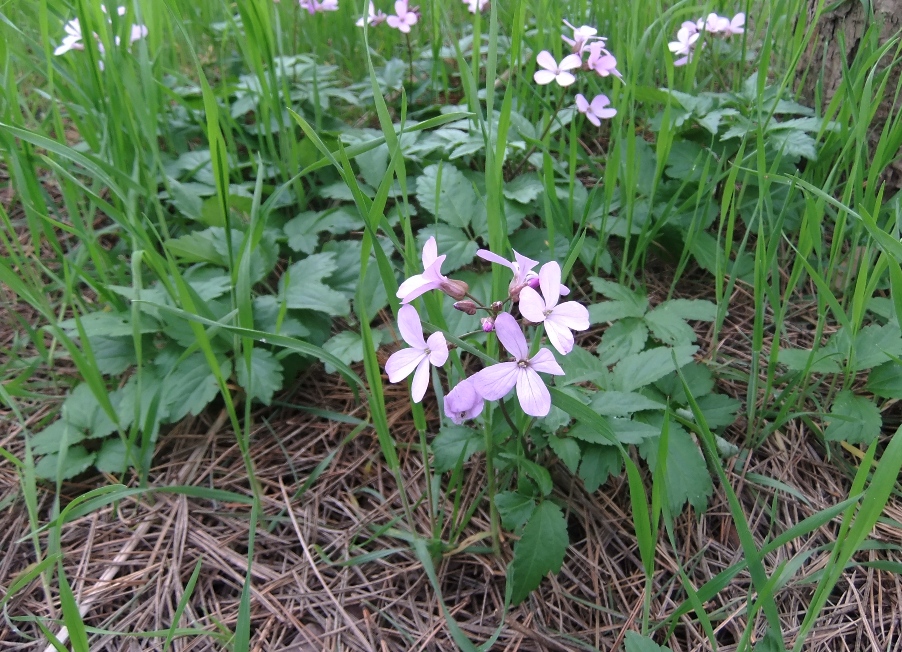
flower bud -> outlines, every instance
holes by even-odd
[[[494,313],[499,313],[503,311],[504,304],[500,301],[496,301],[491,304],[491,308]]]
[[[461,425],[465,420],[476,418],[483,411],[484,403],[482,397],[478,395],[468,378],[461,382],[445,396],[444,402],[445,414],[456,424]]]
[[[464,298],[469,290],[468,284],[462,281],[453,279],[446,279],[440,284],[439,289],[446,294],[456,300],[460,300]]]
[[[470,300],[465,300],[461,301],[456,301],[453,305],[454,308],[467,314],[472,316],[476,314],[478,307],[474,301]]]
[[[495,328],[493,319],[489,317],[486,317],[481,319],[482,328],[483,332],[489,333],[494,331]]]

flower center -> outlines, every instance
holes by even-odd
[[[520,360],[517,362],[517,366],[521,368],[525,368],[528,367],[528,360]]]

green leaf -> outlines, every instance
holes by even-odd
[[[699,320],[710,321],[714,319],[716,308],[713,303],[705,301],[689,302],[691,304],[697,303],[697,315],[678,301],[666,301],[656,307],[644,316],[644,320],[656,338],[662,342],[674,346],[685,344],[690,344],[696,340],[696,334],[692,327],[687,324],[686,320]]]
[[[247,365],[243,359],[236,361],[236,376],[238,383],[252,399],[256,399],[266,405],[271,403],[274,393],[281,389],[283,380],[283,371],[281,363],[272,352],[262,348],[253,348],[251,353],[250,376],[248,372]]]
[[[364,357],[363,342],[361,336],[358,332],[350,331],[344,331],[335,335],[323,344],[323,349],[334,355],[344,363],[349,364],[362,361]],[[383,331],[377,330],[373,330],[373,344],[378,347],[382,341]],[[334,373],[335,368],[326,362],[325,369],[327,373]],[[378,276],[373,276],[378,279]]]
[[[693,397],[698,398],[710,394],[714,387],[714,375],[706,365],[694,361],[682,367],[681,373],[686,382]],[[673,403],[680,405],[686,405],[688,400],[683,382],[675,371],[655,383],[655,388],[659,391]]]
[[[613,431],[618,441],[628,445],[640,444],[650,439],[657,437],[662,433],[660,428],[645,422],[626,418],[621,418],[613,417],[609,419]]]
[[[612,381],[613,388],[623,391],[632,391],[650,384],[658,380],[674,370],[674,353],[679,368],[691,362],[698,347],[693,345],[685,345],[672,348],[668,347],[661,347],[626,356],[615,366]]]
[[[30,442],[33,454],[38,455],[45,455],[59,452],[64,437],[69,446],[79,443],[85,439],[85,433],[81,430],[69,424],[64,419],[59,418],[41,431],[30,438]]]
[[[664,646],[659,646],[651,639],[635,632],[630,631],[626,633],[625,639],[625,648],[626,652],[671,652],[671,648]]]
[[[819,349],[810,365],[809,361],[812,353],[812,349],[784,349],[780,348],[778,361],[793,371],[803,371],[807,368],[810,373],[839,373],[842,369],[840,364],[842,357],[837,351]]]
[[[555,382],[556,386],[563,386],[590,381],[600,387],[607,387],[607,379],[610,374],[608,370],[598,357],[582,347],[576,347],[566,356],[555,355],[557,359],[566,375],[556,377]]]
[[[105,337],[97,336],[88,338],[97,368],[103,375],[118,376],[137,363],[136,353],[133,339],[129,337]]]
[[[593,444],[585,444],[578,473],[579,477],[583,480],[586,490],[591,493],[597,491],[600,486],[605,483],[610,475],[619,475],[622,469],[622,465],[620,453],[614,446]]]
[[[533,498],[521,494],[516,492],[508,491],[496,494],[495,499],[495,503],[504,528],[511,531],[515,531],[526,523],[535,510],[536,504]]]
[[[89,437],[104,437],[116,431],[116,426],[103,409],[88,384],[84,383],[75,388],[64,401],[61,414],[63,419],[73,427],[83,431]]]
[[[460,228],[468,227],[478,201],[472,185],[456,167],[447,163],[439,163],[426,167],[416,181],[417,198],[423,209],[434,215],[440,220],[449,225]],[[444,251],[440,243],[440,252]]]
[[[626,304],[634,311],[638,313],[632,316],[642,316],[648,308],[648,301],[646,295],[640,292],[636,292],[618,283],[597,277],[590,277],[589,280],[592,286],[595,291],[614,301]]]
[[[603,365],[613,365],[628,356],[640,353],[644,349],[648,336],[648,328],[639,318],[628,318],[616,322],[606,329],[596,350],[597,354]]]
[[[693,396],[698,396],[697,402],[705,417],[707,424],[712,429],[730,425],[735,421],[736,415],[742,404],[739,400],[733,398],[722,394],[716,394],[698,395],[693,392]]]
[[[536,484],[543,497],[550,494],[553,488],[553,485],[550,473],[546,468],[530,460],[522,458],[519,459],[514,456],[507,454],[501,456],[516,461],[519,472],[524,474],[533,480]]]
[[[447,257],[442,267],[442,272],[447,274],[473,262],[478,248],[477,242],[473,241],[465,232],[458,228],[444,224],[436,224],[422,228],[417,235],[417,240],[420,251],[429,237],[436,237],[438,253]]]
[[[331,275],[337,268],[334,253],[319,253],[307,257],[291,265],[280,280],[280,294],[285,297],[288,307],[322,312],[335,316],[346,316],[351,313],[348,299],[341,293],[323,283],[323,279]]]
[[[95,453],[89,453],[83,446],[71,446],[66,451],[62,467],[58,476],[59,453],[53,453],[45,456],[38,461],[34,470],[36,477],[55,480],[68,480],[82,473],[92,466],[95,458]]]
[[[579,465],[581,452],[578,444],[576,440],[568,437],[561,438],[554,435],[548,435],[548,444],[552,450],[565,465],[571,473],[575,474]]]
[[[310,330],[303,325],[298,319],[285,315],[280,319],[282,312],[280,303],[275,296],[266,294],[253,298],[253,313],[255,329],[279,335],[301,338],[305,338],[310,335]]]
[[[133,446],[131,450],[131,459],[126,462],[128,446],[126,442],[119,438],[111,438],[104,441],[102,447],[98,452],[94,464],[97,469],[103,472],[111,474],[118,474],[122,473],[130,466],[138,466],[138,459],[140,451],[137,446]]]
[[[865,387],[868,391],[882,398],[893,398],[898,399],[902,398],[902,365],[894,361],[889,361],[877,367],[870,372],[867,383]]]
[[[525,173],[504,184],[503,193],[507,199],[518,202],[522,204],[530,204],[534,202],[544,190],[544,184],[535,173]]]
[[[686,181],[699,181],[705,166],[705,159],[709,156],[701,146],[691,141],[680,140],[673,143],[668,155],[665,172],[669,177]]]
[[[432,442],[431,447],[433,453],[435,472],[441,473],[454,469],[458,463],[465,463],[473,453],[485,450],[485,440],[482,434],[474,429],[463,426],[447,426],[442,428]]]
[[[188,414],[197,415],[216,397],[219,391],[219,386],[217,378],[210,369],[202,352],[196,352],[178,364],[164,382],[165,384],[163,403],[167,406],[169,420],[173,422],[181,420]],[[227,379],[231,374],[231,363],[225,360],[221,365],[220,374]]]
[[[860,371],[876,367],[895,357],[902,357],[902,337],[898,324],[893,323],[882,325],[872,324],[863,328],[857,333],[852,348],[854,352],[854,358],[853,371]]]
[[[661,403],[636,392],[604,391],[596,393],[590,404],[593,410],[602,416],[613,416],[620,417],[627,416],[633,413],[646,410],[662,410],[665,406]]]
[[[678,514],[687,501],[699,512],[706,510],[708,498],[713,494],[713,484],[701,452],[690,434],[676,423],[670,423],[665,478],[668,502],[673,515]],[[654,437],[639,445],[638,450],[647,461],[651,469],[655,469],[659,452],[659,438]]]
[[[515,546],[513,559],[510,569],[511,602],[516,605],[523,601],[531,591],[538,587],[543,577],[550,572],[559,573],[569,543],[566,520],[560,508],[552,502],[545,500],[537,506],[526,525],[520,539]]]
[[[829,424],[824,431],[824,438],[829,441],[844,441],[851,444],[863,444],[868,445],[875,440],[880,433],[882,422],[880,411],[873,401],[865,397],[859,396],[848,390],[843,390],[837,394],[827,419]]]
[[[767,142],[769,146],[781,151],[784,156],[793,157],[803,157],[813,161],[817,159],[816,142],[810,135],[798,130],[791,129],[787,130],[769,131],[767,137]]]

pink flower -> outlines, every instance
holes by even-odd
[[[54,51],[54,55],[59,56],[71,50],[83,50],[85,46],[82,42],[83,37],[79,21],[77,18],[65,23],[64,28],[66,34],[61,44]]]
[[[597,36],[597,29],[589,26],[584,25],[580,27],[576,27],[570,23],[566,19],[562,22],[573,31],[573,39],[563,34],[561,39],[572,48],[573,53],[581,55],[587,43],[591,40],[598,38],[603,48],[605,40]]]
[[[312,15],[320,12],[333,11],[338,11],[338,0],[324,0],[320,2],[317,0],[299,0],[299,4],[302,9],[306,9],[310,15]]]
[[[519,306],[521,314],[528,320],[535,323],[544,323],[549,340],[558,352],[566,356],[573,348],[574,340],[571,330],[586,330],[590,326],[588,311],[584,306],[574,301],[558,304],[561,272],[558,262],[549,262],[542,266],[539,275],[542,297],[531,287],[525,287],[521,293]]]
[[[477,251],[477,256],[487,261],[505,266],[513,271],[514,276],[509,285],[509,295],[514,301],[518,301],[521,290],[528,285],[538,288],[538,274],[532,271],[538,262],[520,254],[513,249],[514,261],[509,261],[488,250],[481,249]],[[565,295],[569,294],[569,289],[562,285],[559,293]]]
[[[685,56],[673,62],[675,66],[679,66],[686,65],[690,60],[693,49],[700,36],[699,31],[692,31],[686,27],[684,22],[684,27],[681,27],[677,34],[677,41],[668,43],[668,48],[674,55],[681,54]]]
[[[449,356],[446,340],[441,332],[436,332],[429,336],[428,340],[424,340],[422,325],[416,310],[413,306],[403,305],[398,312],[398,327],[404,340],[411,348],[401,349],[390,356],[385,366],[390,382],[396,383],[414,373],[411,389],[411,394],[414,402],[421,402],[428,385],[430,365],[439,366],[443,365]]]
[[[502,398],[512,389],[516,387],[518,401],[526,414],[538,417],[547,416],[551,406],[550,394],[538,372],[563,375],[564,371],[558,364],[549,350],[545,348],[540,349],[533,358],[529,358],[527,342],[516,320],[508,313],[502,313],[496,318],[495,327],[499,339],[509,353],[514,357],[513,361],[498,363],[483,369],[469,378],[476,392],[486,400],[497,400]]]
[[[728,25],[725,25],[721,31],[725,36],[736,35],[744,33],[744,26],[746,17],[744,13],[738,13],[730,20]]]
[[[405,305],[426,292],[433,289],[439,289],[452,282],[449,278],[441,274],[441,266],[447,256],[437,256],[437,244],[434,237],[430,237],[425,244],[422,254],[422,260],[424,269],[424,273],[413,276],[406,280],[400,285],[396,295]]]
[[[698,31],[705,31],[714,34],[722,32],[725,27],[729,26],[729,19],[723,18],[712,12],[706,18],[697,20],[696,26]]]
[[[596,126],[600,126],[600,119],[608,119],[616,115],[616,109],[610,108],[605,108],[610,104],[610,100],[606,95],[602,94],[596,95],[590,104],[582,94],[576,94],[576,102],[577,110],[586,115],[589,121]]]
[[[575,54],[571,54],[567,56],[558,64],[548,50],[544,50],[537,55],[537,62],[544,70],[539,70],[534,73],[534,79],[537,84],[544,85],[550,84],[552,81],[556,81],[560,86],[565,87],[573,84],[576,80],[575,76],[568,71],[581,67],[582,63],[581,57]]]
[[[463,0],[464,3],[468,5],[468,11],[472,14],[483,11],[489,4],[489,0]]]
[[[589,56],[586,63],[588,68],[597,72],[600,76],[605,77],[612,75],[622,79],[621,73],[616,69],[617,61],[615,57],[609,52],[603,48],[603,43],[599,42],[594,42],[589,45]]]
[[[444,408],[446,416],[458,425],[467,420],[476,418],[483,411],[484,402],[481,396],[476,392],[470,379],[464,379],[444,397]]]
[[[369,3],[368,15],[365,17],[361,17],[356,23],[357,26],[362,27],[366,24],[373,26],[375,26],[383,22],[387,19],[387,15],[380,10],[377,11],[372,0]]]
[[[399,30],[404,33],[409,33],[412,25],[417,23],[419,17],[416,8],[410,10],[408,7],[408,0],[396,0],[395,5],[396,15],[391,15],[387,17],[387,24],[391,27]]]

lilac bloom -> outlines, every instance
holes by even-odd
[[[713,34],[721,32],[725,26],[728,26],[730,21],[712,12],[705,18],[697,20],[696,26],[698,31],[704,31]]]
[[[411,30],[411,26],[417,23],[419,17],[416,8],[410,10],[408,6],[408,0],[396,0],[395,5],[396,15],[390,15],[387,19],[387,24],[391,27],[399,30],[404,33],[409,33]]]
[[[530,359],[526,340],[516,320],[508,313],[501,313],[495,320],[495,329],[499,339],[509,353],[514,357],[513,361],[498,363],[485,368],[469,378],[477,393],[487,400],[497,400],[502,398],[512,389],[516,387],[518,401],[526,414],[537,417],[546,416],[550,410],[551,404],[550,394],[538,371],[562,376],[564,372],[549,349],[542,348]]]
[[[387,15],[380,10],[377,11],[372,0],[369,3],[368,15],[365,17],[361,17],[356,23],[357,26],[362,27],[366,24],[373,26],[375,26],[383,22],[387,19]]]
[[[611,53],[604,49],[602,42],[596,42],[589,45],[589,56],[586,63],[588,68],[597,72],[600,76],[605,77],[612,75],[622,79],[621,73],[616,68],[617,60]]]
[[[566,20],[562,20],[564,24],[573,31],[573,39],[563,34],[561,39],[572,48],[573,53],[581,55],[589,41],[597,38],[597,29],[589,26],[584,25],[580,27],[576,27]],[[605,40],[601,39],[602,47]]]
[[[565,87],[573,84],[576,80],[575,76],[567,71],[579,68],[582,64],[582,60],[580,56],[575,54],[571,54],[567,56],[558,64],[548,50],[544,50],[537,55],[536,61],[542,69],[534,72],[534,79],[537,84],[544,85],[550,84],[552,81],[556,81],[560,86]]]
[[[474,388],[470,379],[464,379],[445,396],[444,403],[445,414],[453,422],[458,425],[469,419],[474,419],[482,413],[484,406],[484,401]]]
[[[737,13],[721,31],[725,36],[736,35],[744,33],[744,26],[746,17],[744,13]]]
[[[570,301],[558,304],[561,272],[558,262],[548,262],[541,268],[539,275],[542,297],[531,287],[524,288],[521,294],[519,306],[522,315],[528,320],[535,323],[544,323],[550,341],[557,351],[564,355],[568,354],[573,348],[574,340],[571,330],[581,331],[590,327],[588,310],[578,302]]]
[[[675,66],[679,66],[686,65],[690,60],[693,49],[700,36],[699,31],[691,31],[685,26],[678,31],[677,37],[677,41],[668,43],[668,48],[674,55],[681,54],[685,56],[673,62]]]
[[[516,250],[512,250],[514,255],[514,261],[510,261],[488,250],[481,249],[477,251],[477,256],[487,261],[505,266],[513,271],[514,276],[509,285],[509,295],[514,301],[518,301],[520,292],[526,285],[538,286],[538,275],[532,271],[538,262],[520,254]],[[559,293],[565,295],[569,294],[569,289],[562,285]]]
[[[483,11],[489,4],[489,0],[463,0],[464,3],[468,5],[468,11],[472,14]]]
[[[439,366],[443,365],[449,356],[446,340],[441,332],[436,332],[429,336],[428,340],[424,340],[422,326],[416,309],[412,306],[403,305],[398,312],[398,326],[403,339],[411,348],[401,349],[390,356],[385,366],[390,382],[397,383],[414,372],[414,377],[411,388],[411,394],[414,402],[421,402],[428,385],[430,365]]]
[[[424,269],[424,273],[413,276],[406,280],[400,285],[396,295],[405,305],[426,292],[433,289],[439,289],[451,280],[441,274],[441,266],[447,256],[437,256],[437,244],[434,237],[430,237],[426,242],[422,254],[422,260]]]
[[[576,94],[576,101],[577,110],[586,115],[589,121],[596,126],[600,126],[600,119],[608,119],[616,115],[616,109],[610,108],[606,108],[610,103],[610,99],[604,94],[596,95],[590,104],[582,94]]]
[[[71,50],[83,50],[85,46],[82,42],[83,37],[81,27],[77,18],[65,23],[64,28],[66,34],[61,44],[54,51],[54,55],[59,56]]]

